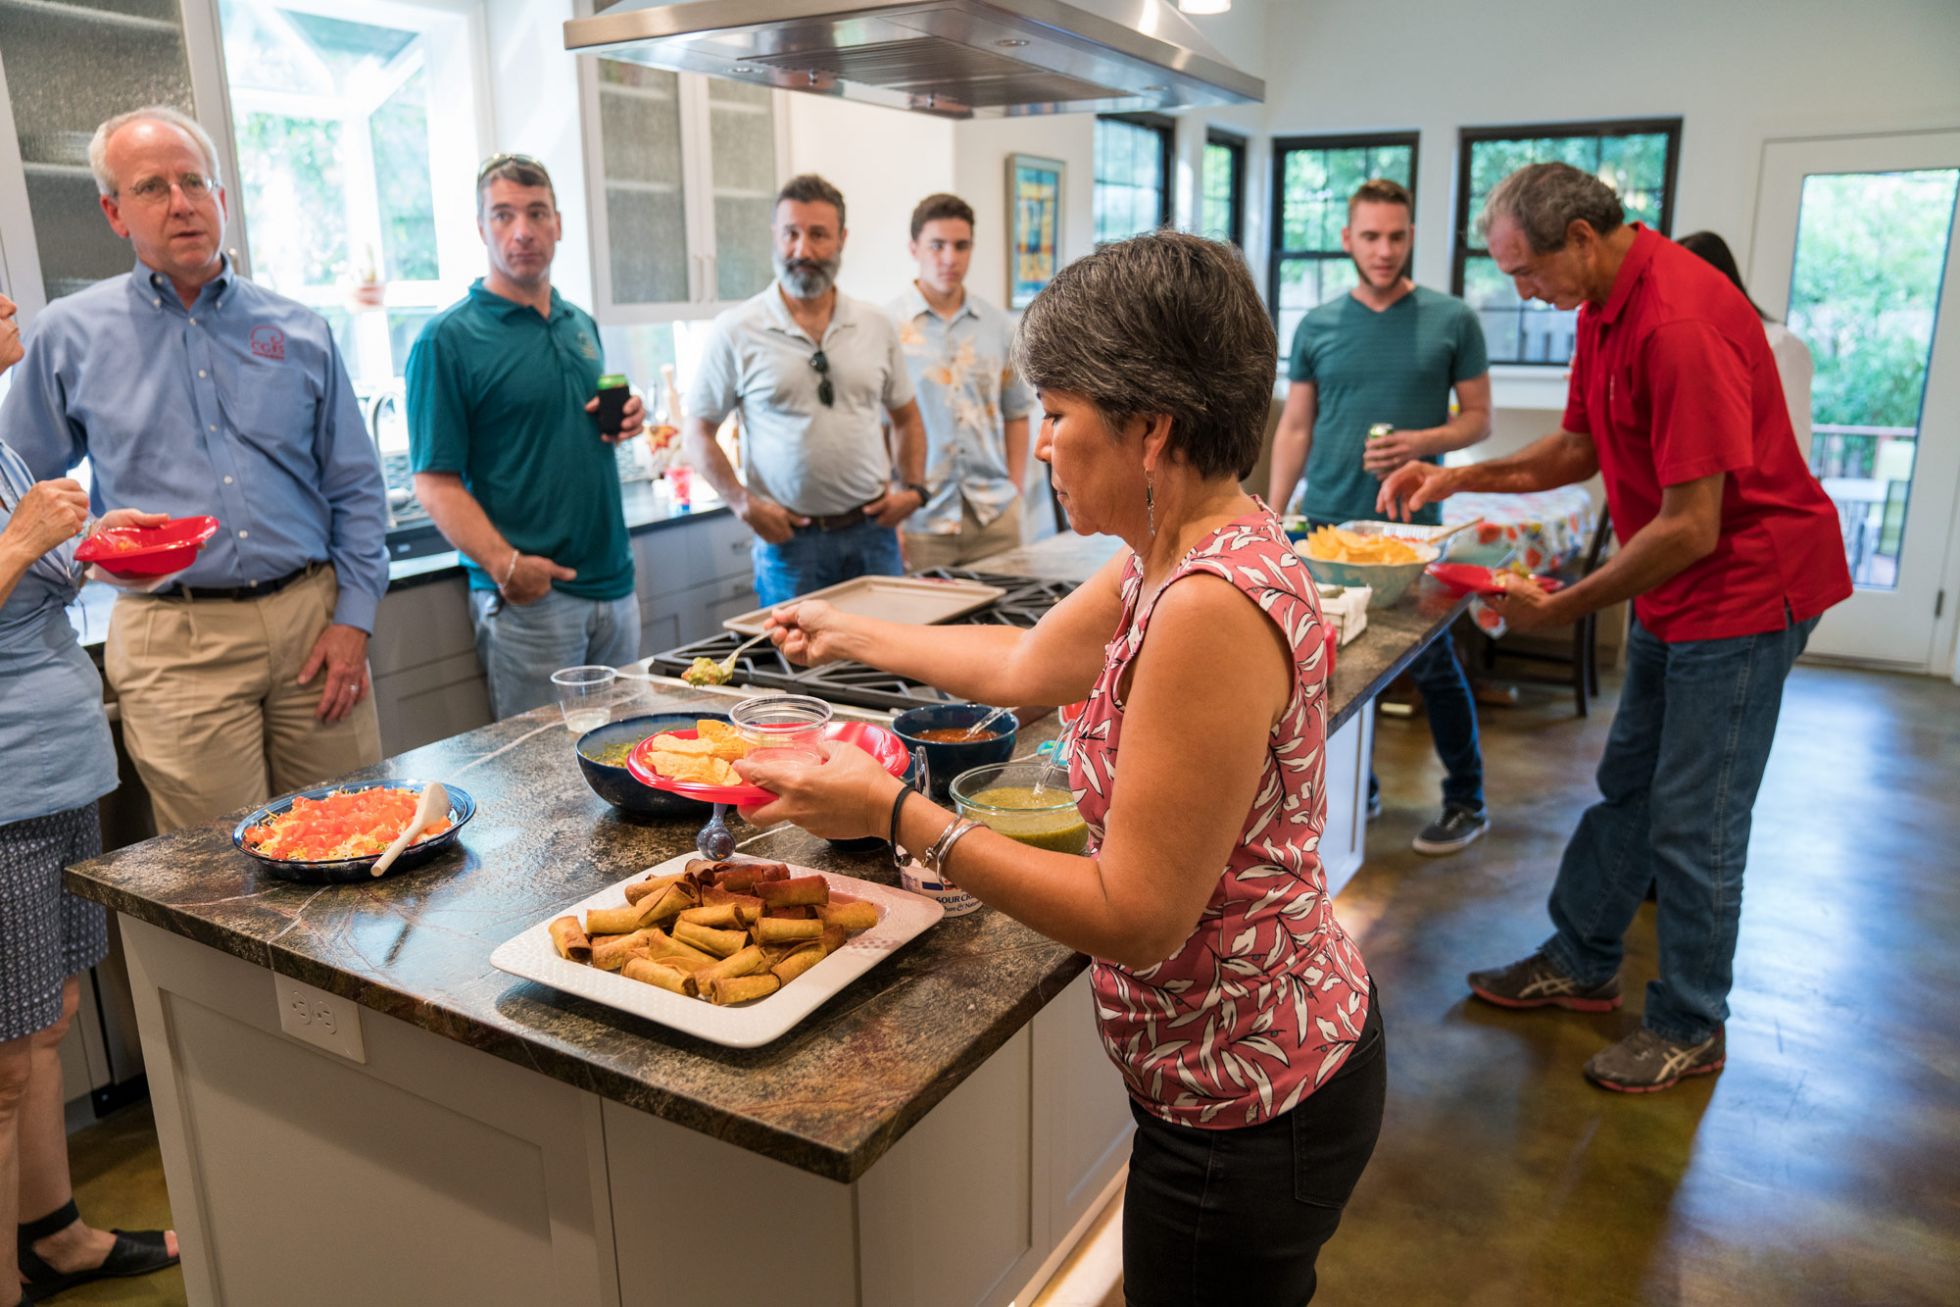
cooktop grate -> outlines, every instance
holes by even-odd
[[[814,695],[832,702],[862,707],[900,709],[952,701],[955,697],[918,681],[849,661],[808,668],[794,664],[766,643],[752,648],[736,658],[734,679],[737,683]],[[1028,628],[1076,587],[1070,582],[988,574],[944,567],[919,574],[924,576],[974,580],[998,587],[1008,592],[994,602],[959,619],[959,623]],[[714,635],[653,656],[649,669],[678,677],[698,656],[722,661],[747,637],[723,630]]]

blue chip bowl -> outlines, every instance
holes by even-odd
[[[625,813],[647,817],[686,817],[705,822],[712,816],[713,805],[645,785],[635,778],[625,766],[611,766],[597,762],[587,754],[620,743],[635,744],[649,736],[669,731],[694,730],[699,719],[730,721],[728,715],[702,712],[641,715],[609,723],[580,735],[576,745],[577,762],[586,782],[597,795]]]
[[[403,788],[418,793],[430,782],[398,778],[327,784],[280,797],[254,810],[233,829],[232,840],[235,847],[259,863],[271,876],[304,883],[358,883],[372,880],[371,867],[380,855],[333,861],[301,861],[275,858],[258,853],[245,844],[244,831],[289,810],[297,799],[319,800],[335,793],[380,788]],[[406,867],[426,861],[456,843],[460,831],[473,817],[477,808],[472,797],[461,788],[444,783],[450,800],[451,828],[440,835],[405,849],[383,877],[392,876]]]
[[[950,727],[967,728],[993,711],[991,706],[969,703],[956,703],[914,708],[896,716],[891,729],[911,748],[924,750],[933,797],[944,800],[955,777],[975,767],[1008,761],[1013,755],[1019,724],[1013,712],[1000,717],[989,729],[998,733],[997,738],[966,743],[944,743],[920,739],[917,732]]]

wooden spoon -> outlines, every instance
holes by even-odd
[[[383,852],[371,867],[371,876],[381,877],[422,830],[449,811],[449,799],[445,786],[432,781],[421,793],[412,817],[404,829]]]

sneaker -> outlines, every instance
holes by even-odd
[[[1366,807],[1366,816],[1369,821],[1373,821],[1381,816],[1383,809],[1383,800],[1379,790],[1373,790],[1368,796]]]
[[[1469,973],[1467,980],[1473,995],[1485,1001],[1505,1008],[1522,1009],[1555,1006],[1579,1011],[1602,1012],[1618,1008],[1622,1002],[1617,975],[1598,986],[1584,987],[1559,969],[1540,951],[1506,967]]]
[[[1482,836],[1490,827],[1486,810],[1451,804],[1446,806],[1439,818],[1428,825],[1413,839],[1412,846],[1418,853],[1433,856],[1453,854],[1461,850]]]
[[[1683,1077],[1718,1073],[1725,1064],[1725,1033],[1720,1027],[1708,1039],[1694,1044],[1676,1043],[1643,1026],[1627,1037],[1595,1054],[1584,1066],[1584,1075],[1598,1086],[1618,1092],[1647,1093],[1668,1089]]]

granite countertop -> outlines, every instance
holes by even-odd
[[[115,852],[68,870],[67,888],[113,909],[597,1094],[831,1179],[851,1182],[1086,968],[1088,959],[989,909],[943,922],[845,989],[783,1038],[756,1050],[728,1049],[492,969],[487,959],[500,943],[604,886],[693,847],[696,821],[624,819],[586,788],[556,709],[549,707],[406,753],[355,775],[438,778],[469,790],[479,814],[454,850],[381,881],[348,886],[299,885],[267,877],[229,842],[236,815]],[[1338,654],[1329,722],[1345,722],[1465,606],[1426,581],[1424,590],[1395,609],[1371,613],[1368,631]],[[736,825],[746,853],[896,884],[883,854],[847,854],[790,826],[758,833]],[[726,710],[726,696],[652,684],[637,711]],[[1056,734],[1053,715],[1022,730],[1021,752]]]

